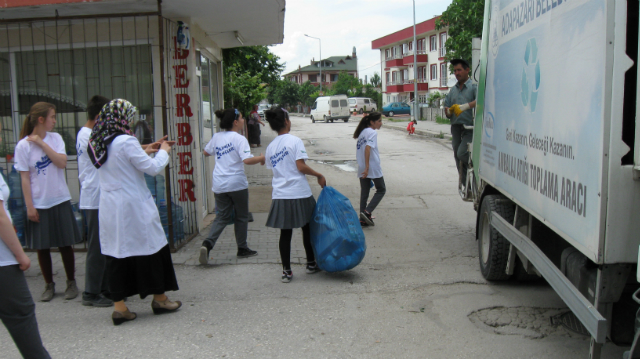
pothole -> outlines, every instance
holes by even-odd
[[[335,160],[337,161],[329,160],[315,160],[314,162],[321,164],[325,164],[334,166],[340,169],[341,170],[348,172],[356,172],[358,167],[357,162],[358,161],[347,161]]]
[[[548,308],[526,307],[500,307],[502,306],[482,309],[475,311],[468,315],[469,319],[480,328],[499,335],[519,335],[533,339],[540,339],[552,335],[559,335],[572,337],[579,335],[565,329],[557,320],[551,320],[568,310],[565,308]]]

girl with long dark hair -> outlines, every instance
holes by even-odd
[[[359,178],[361,187],[360,210],[360,219],[363,226],[374,226],[372,213],[380,202],[386,192],[386,189],[380,163],[380,159],[377,141],[377,130],[382,127],[381,113],[377,112],[372,112],[362,118],[355,131],[353,138],[357,140],[356,155],[358,166],[358,170],[357,174]],[[375,186],[376,192],[371,200],[367,205],[372,181]]]

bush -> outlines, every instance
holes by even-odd
[[[441,124],[450,124],[450,120],[448,118],[444,117],[444,118],[438,115],[436,117],[436,123]]]

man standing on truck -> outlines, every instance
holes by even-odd
[[[452,144],[454,156],[462,184],[466,183],[467,164],[469,159],[469,153],[467,144],[471,142],[473,137],[473,129],[464,129],[464,126],[473,126],[473,114],[471,109],[476,107],[476,102],[477,84],[472,81],[469,76],[470,68],[468,62],[462,59],[453,59],[451,62],[457,82],[455,86],[451,88],[444,101],[445,110],[445,114],[450,120],[451,124]]]

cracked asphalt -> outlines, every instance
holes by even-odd
[[[550,324],[550,317],[566,310],[566,306],[545,282],[516,283],[488,283],[479,273],[473,204],[461,201],[456,190],[457,177],[449,142],[435,138],[408,135],[383,127],[377,136],[388,193],[374,213],[376,226],[366,229],[367,255],[359,266],[347,272],[306,275],[302,264],[293,265],[294,278],[290,284],[281,284],[279,259],[269,254],[253,263],[237,260],[235,264],[200,266],[189,260],[200,247],[196,241],[174,254],[180,290],[168,296],[183,301],[184,307],[176,313],[154,317],[150,309],[150,299],[129,298],[127,305],[139,315],[136,320],[114,328],[110,321],[111,308],[82,307],[79,299],[64,301],[59,293],[50,303],[37,303],[37,315],[44,344],[55,358],[298,358],[588,358],[589,339]],[[346,171],[333,164],[355,160],[355,141],[352,137],[357,122],[311,123],[310,119],[293,117],[292,133],[305,141],[313,168],[324,174],[329,184],[345,195],[358,207],[359,185],[355,172]],[[261,204],[252,208],[256,219],[265,218],[269,200],[269,181],[257,176],[250,178],[251,200]],[[277,239],[262,233],[262,222],[251,225],[252,242],[277,255]],[[2,358],[19,358],[18,354],[6,330],[0,328],[0,353]],[[27,281],[36,299],[44,288],[35,260]],[[603,349],[603,358],[621,358],[624,349],[607,342]],[[234,246],[233,233],[229,225],[216,246]],[[302,250],[300,234],[294,231],[293,250]],[[267,127],[262,131],[264,146],[273,136]],[[311,177],[310,182],[316,199],[321,189]],[[63,284],[63,272],[58,261],[57,278]],[[78,282],[83,284],[84,276],[79,267]]]

